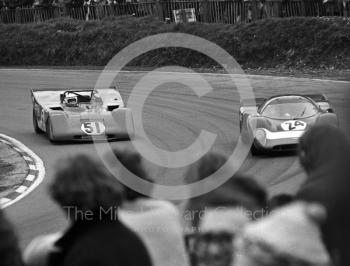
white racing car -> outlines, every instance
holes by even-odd
[[[327,123],[338,127],[338,120],[330,103],[324,95],[281,95],[272,97],[268,99],[261,98],[257,98],[253,100],[245,100],[241,102],[241,106],[239,111],[240,123],[240,128],[243,141],[248,142],[252,141],[252,153],[257,154],[263,151],[293,150],[297,148],[298,140],[307,129],[317,123]]]
[[[31,89],[31,97],[33,105],[33,125],[36,133],[46,132],[50,141],[65,141],[69,140],[76,141],[89,141],[97,139],[117,140],[122,139],[130,139],[134,137],[134,128],[131,110],[125,107],[120,93],[114,88],[108,88],[104,89]]]

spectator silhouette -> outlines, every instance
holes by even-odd
[[[263,213],[266,202],[266,192],[261,186],[252,179],[248,177],[236,175],[220,187],[210,192],[198,197],[192,198],[188,203],[183,216],[185,222],[190,222],[189,226],[193,230],[186,230],[191,233],[187,237],[187,244],[190,255],[192,265],[197,265],[226,266],[231,264],[234,252],[233,245],[233,240],[240,232],[244,225],[255,218],[259,218]],[[218,170],[221,165],[225,162],[225,158],[221,155],[217,154],[208,154],[202,158],[197,166],[198,172],[195,176],[200,179],[208,176]],[[193,170],[191,169],[188,174],[188,178],[193,178]]]
[[[17,238],[15,234],[14,230],[11,224],[7,219],[5,216],[4,212],[0,209],[0,265],[3,266],[21,266],[23,265],[20,251],[18,244]]]
[[[173,266],[188,266],[189,264],[184,241],[180,214],[175,205],[167,201],[149,198],[153,190],[151,188],[146,195],[141,194],[125,186],[125,200],[120,211],[120,219],[128,226],[138,234],[144,242],[151,256],[154,266],[161,266],[169,265]],[[119,173],[126,176],[133,174],[147,181],[151,181],[143,167],[141,157],[136,153],[127,151],[115,150],[115,155],[125,168]]]
[[[259,3],[259,19],[264,19],[268,17],[267,10],[267,8],[266,4],[267,6],[266,0],[260,0]]]
[[[290,205],[280,208],[268,216],[254,223],[247,224],[240,235],[235,239],[235,257],[233,266],[326,266],[330,266],[330,259],[321,239],[319,225],[325,217],[326,213],[324,208],[320,205],[297,202]]]
[[[185,179],[186,183],[193,183],[197,181],[202,180],[207,177],[216,172],[221,166],[225,164],[226,160],[225,156],[221,154],[213,153],[209,153],[205,155],[199,160],[199,161],[191,166],[188,170],[185,176]]]
[[[234,238],[238,235],[245,224],[252,220],[260,218],[264,213],[264,209],[266,202],[266,194],[264,189],[253,180],[248,177],[240,176],[234,176],[222,186],[204,195],[190,200],[186,212],[190,213],[194,230],[194,234],[188,237],[188,245],[190,248],[191,260],[196,265],[214,265],[221,266],[230,265],[234,254],[233,243]]]
[[[41,235],[34,238],[28,245],[25,249],[23,253],[23,258],[26,266],[48,266],[50,257],[51,254],[57,251],[57,249],[55,246],[55,242],[62,236],[62,232],[56,232],[56,233]]]
[[[322,227],[322,233],[323,239],[335,265],[345,266],[350,265],[350,255],[349,251],[350,243],[350,215],[348,211],[350,207],[350,194],[348,190],[350,183],[349,175],[350,167],[348,160],[350,152],[350,143],[349,138],[346,133],[335,127],[324,125],[319,125],[312,128],[304,134],[300,140],[300,149],[299,153],[300,161],[308,176],[306,181],[297,194],[298,199],[310,202],[317,202],[321,204],[326,208],[328,215],[326,220]]]
[[[270,199],[268,203],[269,209],[269,211],[272,211],[276,209],[289,204],[292,202],[293,202],[294,198],[292,195],[288,194],[281,193],[274,196]]]
[[[137,235],[129,229],[118,220],[118,214],[117,210],[121,203],[123,194],[122,189],[119,183],[106,169],[103,165],[84,155],[79,155],[61,162],[58,167],[54,180],[50,187],[50,195],[60,206],[68,216],[71,226],[55,244],[58,251],[54,253],[50,256],[50,265],[71,266],[109,266],[121,265],[128,266],[151,265],[150,258],[144,245]]]
[[[240,206],[251,212],[260,213],[267,205],[267,196],[264,188],[252,178],[238,174],[231,178],[224,184],[218,188],[208,193],[190,200],[188,207],[196,209],[211,206],[215,207],[223,204],[229,206]],[[226,161],[226,159],[223,155],[214,153],[208,153],[199,160],[199,162],[189,169],[186,175],[185,179],[187,183],[192,183],[204,179],[217,171]],[[193,220],[195,226],[198,222],[198,217]],[[258,216],[254,217],[258,219]]]

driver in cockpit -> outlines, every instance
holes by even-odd
[[[78,97],[76,96],[68,96],[70,97],[65,97],[63,101],[63,105],[64,104],[67,106],[77,106],[78,102]]]

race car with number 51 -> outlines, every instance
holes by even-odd
[[[240,128],[242,140],[247,143],[252,143],[251,151],[253,155],[266,151],[296,150],[298,144],[298,140],[304,132],[317,123],[324,123],[338,126],[338,119],[331,104],[325,95],[320,94],[318,95],[281,95],[272,97],[267,99],[263,98],[247,99],[241,101],[241,105],[239,110]]]
[[[40,133],[45,132],[50,141],[54,142],[59,141],[80,141],[132,139],[134,135],[134,128],[131,110],[125,107],[121,96],[116,88],[96,89],[58,89],[31,89],[31,97],[33,105],[33,125],[36,133]]]

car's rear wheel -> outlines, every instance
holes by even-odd
[[[51,142],[55,142],[55,138],[53,133],[52,124],[50,118],[48,118],[46,124],[46,133],[48,137],[48,138]]]
[[[33,111],[33,125],[35,133],[39,134],[43,132],[40,128],[39,128],[36,114],[34,108]]]
[[[121,134],[117,136],[117,140],[123,141],[127,141],[132,140],[135,138],[135,134],[133,133],[128,134],[130,133],[123,133],[125,134]]]

